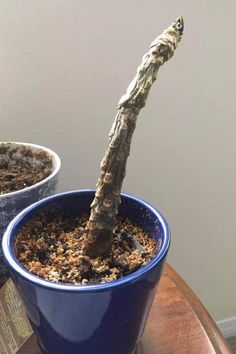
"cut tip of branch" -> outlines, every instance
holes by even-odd
[[[181,35],[182,35],[184,28],[184,20],[182,16],[178,17],[172,24],[172,25],[180,34]]]

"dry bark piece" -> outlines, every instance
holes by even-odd
[[[184,27],[183,18],[181,17],[175,21],[158,37],[152,43],[148,53],[144,55],[142,62],[138,69],[135,77],[129,86],[126,93],[119,102],[118,107],[118,112],[111,130],[109,137],[110,141],[109,146],[101,163],[101,174],[96,186],[96,192],[94,200],[91,206],[91,213],[88,225],[86,241],[84,249],[84,253],[93,257],[102,256],[107,256],[111,249],[115,219],[117,215],[120,202],[120,196],[122,184],[125,174],[127,159],[129,155],[132,136],[135,128],[137,117],[141,108],[145,106],[149,91],[156,78],[159,67],[172,57],[177,46],[181,39]]]
[[[141,255],[143,258],[147,253],[145,249],[135,238],[132,234],[128,233],[123,230],[122,230],[121,234],[123,238],[124,238],[130,242],[133,248],[137,250]]]

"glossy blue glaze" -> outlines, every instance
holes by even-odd
[[[89,206],[94,197],[94,190],[82,190],[59,194],[45,199],[32,205],[19,214],[9,225],[3,237],[3,250],[5,258],[11,270],[12,276],[26,307],[29,318],[37,335],[39,343],[46,353],[54,354],[130,354],[134,352],[137,343],[143,333],[147,318],[161,274],[170,243],[170,233],[168,225],[164,217],[154,208],[145,202],[135,197],[126,194],[122,194],[122,202],[119,209],[119,214],[127,217],[143,227],[150,235],[160,241],[161,247],[157,255],[143,268],[125,277],[115,281],[103,284],[86,286],[61,285],[44,280],[24,270],[17,261],[13,252],[13,245],[15,237],[23,225],[43,210],[53,215],[60,213],[67,215],[78,215],[82,212],[89,212]]]

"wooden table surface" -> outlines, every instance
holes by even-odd
[[[232,354],[221,333],[206,310],[193,292],[178,274],[168,265],[166,265],[151,311],[143,338],[137,348],[136,354]],[[18,352],[17,354],[41,354],[33,335]]]

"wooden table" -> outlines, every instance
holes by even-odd
[[[136,353],[137,354],[232,354],[221,333],[206,310],[193,292],[178,274],[168,265],[166,265],[152,308],[143,338],[139,344]],[[17,354],[41,354],[33,335],[25,344]]]

